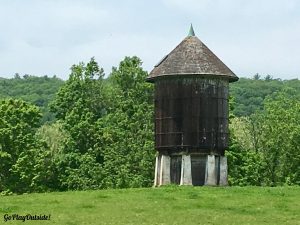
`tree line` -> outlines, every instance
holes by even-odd
[[[152,185],[154,163],[153,126],[152,122],[153,114],[153,88],[151,84],[145,82],[148,73],[142,69],[140,59],[136,57],[126,57],[117,68],[114,68],[108,78],[104,80],[104,73],[95,60],[91,59],[87,64],[82,63],[72,66],[69,78],[59,90],[49,106],[50,110],[56,114],[56,121],[50,124],[45,124],[39,127],[39,121],[42,115],[38,107],[22,100],[6,99],[0,102],[0,190],[5,193],[15,192],[17,193],[38,191],[71,190],[79,190],[105,188],[140,187]]]
[[[297,92],[295,93],[286,93],[288,94],[296,95],[300,98],[300,80],[296,79],[289,80],[273,79],[269,74],[264,78],[260,78],[261,76],[257,73],[252,79],[248,78],[240,78],[238,82],[230,83],[230,94],[235,100],[235,106],[233,110],[233,114],[238,117],[249,116],[257,111],[263,110],[264,104],[264,100],[275,92],[282,91],[285,89],[292,88]]]
[[[50,77],[46,75],[40,77],[26,74],[22,76],[16,73],[14,77],[10,79],[0,78],[0,99],[9,98],[17,98],[33,104],[39,107],[42,112],[41,124],[52,123],[55,119],[55,114],[49,110],[49,104],[54,98],[59,89],[66,82],[54,76]],[[261,111],[263,108],[265,98],[275,92],[281,91],[287,88],[292,88],[296,90],[296,95],[300,96],[300,81],[297,79],[288,80],[274,79],[269,75],[264,76],[256,74],[251,78],[240,78],[239,82],[230,83],[230,95],[235,99],[234,104],[235,106],[232,111],[233,114],[238,117],[249,116],[257,111]],[[103,82],[109,82],[109,79],[104,78]]]
[[[59,89],[64,83],[64,81],[60,79],[55,76],[49,77],[47,75],[40,77],[35,76],[26,74],[21,77],[17,72],[13,79],[8,79],[0,78],[0,99],[8,98],[21,99],[25,101],[33,104],[39,107],[42,113],[42,118],[40,122],[42,124],[55,120],[55,114],[52,112],[50,112],[48,105],[54,99],[55,95]]]
[[[229,165],[229,173],[230,183],[234,185],[264,185],[268,186],[285,185],[300,185],[300,103],[299,92],[292,88],[288,88],[275,92],[268,96],[264,99],[263,109],[254,113],[249,116],[241,117],[235,117],[230,120],[230,125],[231,143],[227,153]]]
[[[89,62],[73,65],[68,80],[64,82],[56,78],[16,77],[12,80],[18,88],[31,79],[35,81],[46,78],[55,92],[50,93],[45,104],[40,107],[34,99],[28,100],[21,93],[12,95],[10,99],[8,93],[15,93],[22,90],[12,90],[6,87],[6,93],[0,90],[0,117],[0,190],[3,194],[16,193],[94,189],[107,188],[146,187],[153,184],[155,153],[154,149],[153,116],[153,85],[145,82],[148,73],[143,70],[141,60],[137,57],[126,57],[112,71],[108,77],[104,79],[104,71],[93,58]],[[231,134],[230,146],[227,152],[229,167],[229,181],[231,185],[299,185],[300,179],[300,120],[299,81],[290,84],[287,82],[271,93],[266,93],[253,112],[244,114],[236,113],[242,103],[237,103],[243,91],[237,86],[232,86],[230,130]],[[44,120],[45,112],[43,107],[56,118]],[[250,79],[256,82],[284,82],[271,80]],[[0,79],[0,86],[4,87],[8,79]],[[240,79],[243,86],[247,80]],[[238,93],[237,98],[233,93]]]

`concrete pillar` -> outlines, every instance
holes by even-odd
[[[205,185],[210,185],[212,186],[217,185],[217,174],[215,168],[215,156],[213,155],[208,155],[207,157],[206,170],[205,181]]]
[[[161,161],[161,155],[157,155],[156,158],[155,173],[154,186],[159,186],[160,179],[160,175]]]
[[[220,156],[220,176],[219,185],[222,186],[227,186],[228,184],[228,172],[227,161],[227,157],[225,156]]]
[[[180,185],[192,185],[192,181],[191,166],[191,156],[189,155],[182,155],[181,173]]]
[[[166,185],[171,183],[170,176],[170,156],[164,155],[162,155],[161,158],[160,174],[159,177],[159,185]]]

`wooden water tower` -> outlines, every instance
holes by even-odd
[[[188,36],[173,50],[158,63],[150,73],[147,80],[154,83],[155,89],[155,147],[157,151],[154,186],[158,186],[172,183],[184,185],[227,185],[227,160],[224,153],[228,146],[228,93],[229,83],[238,80],[238,77],[205,45],[195,36],[192,25]]]

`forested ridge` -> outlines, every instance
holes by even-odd
[[[68,80],[63,81],[55,77],[16,76],[11,79],[0,78],[0,191],[4,194],[14,193],[111,188],[142,187],[151,186],[153,182],[155,156],[153,126],[153,85],[145,82],[148,73],[142,68],[142,61],[137,57],[127,57],[105,78],[103,70],[93,58],[89,62],[73,65]],[[230,84],[230,134],[230,146],[227,153],[229,168],[229,181],[231,185],[300,185],[300,80],[274,80],[270,75],[263,78],[256,74],[252,79],[242,78],[237,82]]]
[[[19,74],[15,74],[14,78],[9,79],[1,78],[0,76],[0,99],[8,98],[21,99],[27,102],[29,102],[37,106],[41,109],[43,115],[41,123],[49,122],[54,120],[54,114],[49,111],[48,103],[53,100],[56,93],[62,85],[63,85],[64,81],[54,76],[52,77],[44,76],[40,77],[26,74],[21,77]]]
[[[55,119],[54,114],[49,111],[48,105],[54,98],[59,89],[64,83],[64,81],[54,76],[53,77],[43,76],[42,77],[31,75],[23,75],[22,77],[16,73],[15,77],[10,79],[0,78],[0,99],[7,98],[22,99],[27,102],[29,102],[41,108],[43,115],[42,123],[51,122]],[[250,78],[241,77],[238,82],[230,83],[230,94],[234,99],[234,104],[235,106],[232,112],[236,117],[249,116],[258,110],[262,110],[264,101],[265,98],[275,92],[281,91],[285,88],[292,88],[296,90],[297,93],[300,97],[300,81],[297,79],[288,80],[274,79],[268,75],[262,78],[257,74]],[[102,81],[109,82],[109,78]]]
[[[289,88],[291,88],[295,90],[297,96],[300,97],[300,82],[298,79],[286,80],[276,79],[272,79],[272,77],[267,75],[265,78],[262,78],[257,74],[250,78],[240,78],[238,82],[230,83],[230,94],[235,100],[235,106],[233,110],[234,115],[239,116],[237,117],[244,116],[249,116],[254,113],[258,110],[262,110],[265,98],[275,93],[283,90]]]

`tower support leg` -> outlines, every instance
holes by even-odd
[[[217,176],[215,162],[215,156],[213,155],[208,155],[207,158],[206,168],[205,179],[205,185],[212,186],[218,185],[217,184]]]
[[[162,155],[161,158],[160,172],[159,177],[159,185],[166,185],[171,183],[170,176],[170,156],[166,155]]]
[[[189,155],[182,155],[182,161],[181,170],[181,174],[180,185],[192,185],[192,181],[191,166],[191,156]]]
[[[222,186],[227,186],[228,184],[228,174],[227,157],[225,156],[220,156],[220,176],[219,185]]]
[[[156,157],[155,172],[154,184],[155,188],[157,186],[159,186],[160,179],[161,159],[161,155],[158,154]]]

